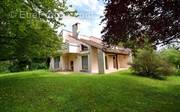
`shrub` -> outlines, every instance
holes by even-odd
[[[9,68],[10,71],[13,72],[25,71],[32,70],[43,69],[47,69],[48,67],[46,61],[48,59],[44,58],[41,58],[27,59],[24,58],[20,60],[14,60],[13,63]]]
[[[21,60],[17,60],[17,59],[12,61],[13,63],[9,68],[10,71],[12,72],[16,72],[25,71],[29,70],[29,65],[31,64],[31,60],[30,59],[22,58]]]
[[[174,65],[177,69],[180,69],[180,51],[179,51],[175,49],[171,48],[172,49],[167,49],[163,50],[160,54],[164,60],[165,58],[166,62],[167,60],[169,64],[170,63]]]
[[[180,70],[177,70],[175,75],[180,76]]]
[[[135,58],[134,59],[132,65],[131,63],[132,67],[132,68],[135,73],[139,75],[144,76],[155,78],[164,78],[164,76],[166,76],[171,75],[174,71],[173,67],[165,61],[154,51],[150,49],[140,49],[142,50],[138,50],[138,51]]]
[[[13,64],[9,61],[0,61],[0,73],[3,72],[9,72],[9,67]]]
[[[32,68],[29,68],[33,70],[42,69],[48,69],[47,64],[44,62],[39,63],[35,62],[33,63],[32,63],[30,67]]]
[[[32,64],[31,62],[30,68],[31,70],[42,69],[48,69],[47,60],[47,58],[36,58],[32,59]]]

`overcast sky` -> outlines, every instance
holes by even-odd
[[[72,7],[76,10],[77,10],[79,17],[65,17],[63,21],[63,23],[67,26],[62,29],[72,30],[72,24],[79,22],[80,24],[80,34],[83,34],[89,36],[101,37],[101,33],[100,33],[102,29],[102,25],[99,25],[101,21],[100,15],[101,16],[103,16],[104,6],[105,5],[101,2],[97,0],[67,0],[68,4],[73,6]]]

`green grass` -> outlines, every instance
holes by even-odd
[[[67,75],[64,75],[53,73],[46,71],[34,71],[30,72],[13,73],[5,74],[0,74],[0,112],[180,112],[180,77],[176,76],[170,76],[166,81],[157,80],[141,77],[131,75],[131,71],[123,71],[106,75],[91,75],[75,73]]]

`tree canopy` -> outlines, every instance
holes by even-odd
[[[44,56],[51,53],[51,55],[56,48],[57,51],[58,47],[58,44],[60,47],[60,41],[58,38],[54,29],[57,28],[62,25],[61,21],[63,16],[65,15],[69,15],[74,16],[75,12],[68,9],[68,7],[65,0],[61,1],[57,0],[1,0],[0,3],[0,37],[0,60],[12,59],[13,58],[22,57],[23,55],[34,56],[44,55]]]
[[[72,10],[70,10],[68,5],[66,4],[66,0],[1,0],[0,3],[0,57],[0,61],[5,60],[15,60],[22,61],[31,59],[35,57],[37,58],[40,57],[48,57],[55,54],[58,49],[60,48],[61,42],[56,33],[55,29],[63,25],[62,20],[63,16],[68,15],[72,16],[76,16],[76,12]]]
[[[149,42],[153,44],[153,45],[164,44],[168,44],[176,42],[179,43],[180,41],[180,0],[104,0],[106,5],[105,10],[105,15],[103,19],[102,18],[102,22],[106,23],[106,25],[102,31],[103,36],[103,40],[109,44],[116,44],[123,43],[125,47],[129,47],[129,45],[136,46],[134,45],[139,45],[139,46],[144,43],[144,37],[148,37]]]

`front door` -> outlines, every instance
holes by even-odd
[[[70,61],[70,70],[73,71],[74,71],[74,62],[72,61]]]

